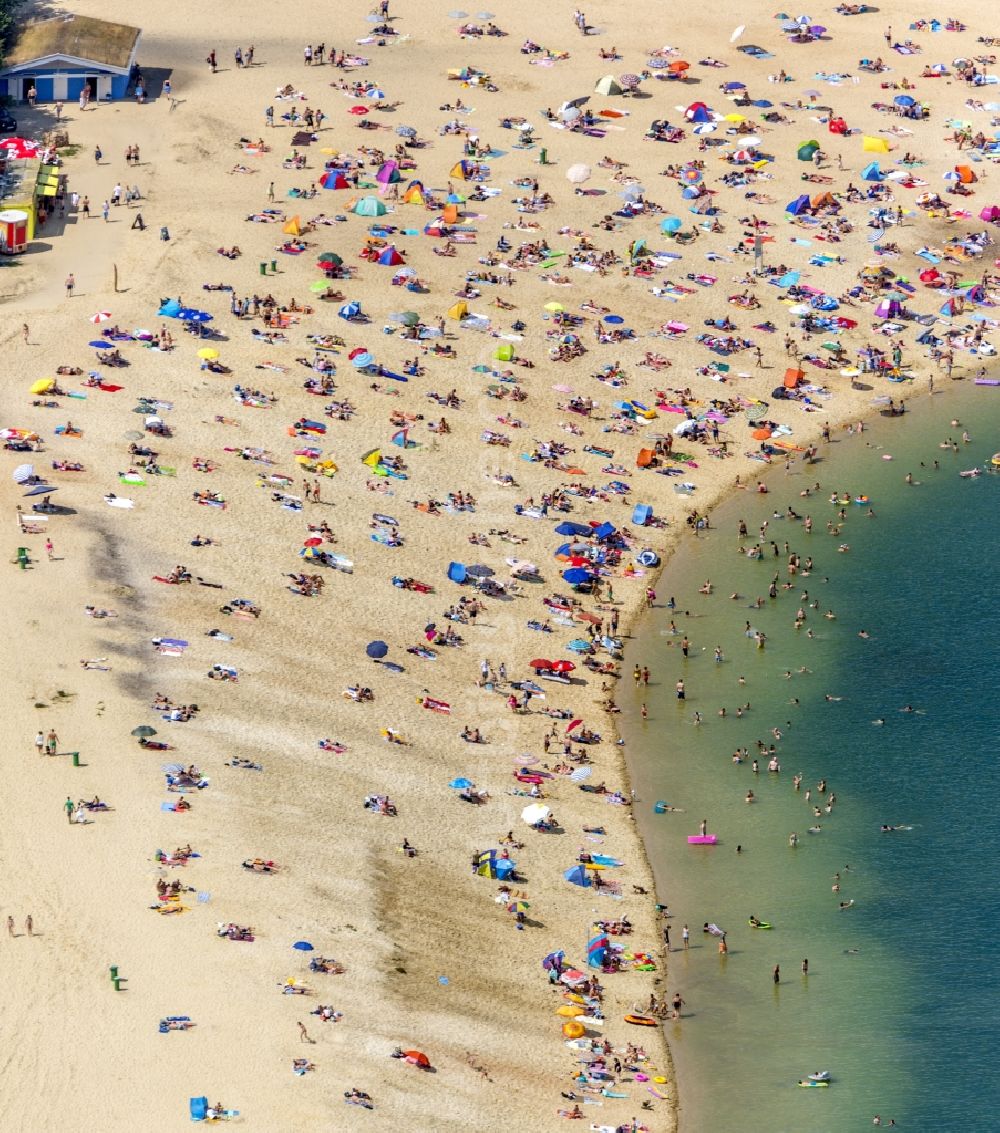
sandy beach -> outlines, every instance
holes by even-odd
[[[72,12],[139,25],[150,101],[64,108],[69,189],[90,201],[90,219],[70,205],[0,277],[10,369],[0,426],[39,437],[31,450],[5,452],[11,654],[4,699],[13,761],[1,847],[7,862],[8,978],[4,1129],[38,1129],[37,1100],[86,1129],[189,1128],[189,1098],[206,1095],[255,1129],[552,1129],[579,1104],[582,1128],[676,1129],[669,1051],[659,1029],[623,1021],[676,994],[613,725],[614,677],[585,667],[592,632],[593,664],[615,668],[616,646],[659,582],[636,558],[646,548],[660,561],[718,500],[854,422],[988,366],[993,263],[990,152],[954,140],[953,119],[988,129],[987,93],[960,80],[952,61],[991,52],[982,18],[962,32],[911,31],[898,3],[861,16],[823,12],[815,43],[792,43],[780,20],[727,3],[713,17],[642,21],[616,0],[575,27],[572,9],[541,12],[520,1],[489,17],[449,17],[447,5],[389,4],[391,35],[371,40],[367,6],[336,14],[310,1],[270,14],[206,10],[185,0],[166,9],[74,3]],[[595,922],[625,918],[621,972],[586,967]],[[904,77],[931,112],[921,121],[872,108],[894,100]],[[11,480],[22,462],[54,490],[55,513],[31,516],[33,482]],[[367,65],[305,65],[302,48],[321,39]],[[615,529],[555,558],[562,522]],[[518,863],[508,889],[470,864],[490,849]],[[542,960],[558,952],[602,992],[551,980]],[[37,138],[53,124],[52,107],[18,107],[19,134]],[[160,310],[167,299],[210,315],[204,339]],[[975,156],[972,196],[952,195],[941,175]],[[575,664],[569,683],[539,678],[532,693],[535,658]],[[571,885],[563,875],[595,853],[622,862]],[[115,328],[123,367],[102,365],[89,343]],[[357,184],[303,198],[332,162]],[[570,1009],[605,1055],[565,1042]],[[520,815],[535,800],[552,809],[554,831],[531,828]],[[386,206],[381,234],[351,204],[371,196]],[[685,132],[677,145],[643,138],[653,119]],[[68,823],[64,803],[98,797],[109,805]],[[139,186],[140,200],[100,211],[116,184]],[[600,597],[562,579],[573,566],[601,579]],[[838,198],[788,218],[786,203],[830,192]],[[887,26],[924,49],[906,56],[885,44]],[[870,159],[908,179],[861,181]],[[799,162],[796,149],[815,137],[827,160]],[[902,282],[891,325],[873,309]],[[464,778],[489,797],[473,804],[448,784]],[[329,249],[346,277],[328,279],[316,262]],[[639,83],[602,94],[596,83],[634,73]],[[57,757],[36,753],[37,732],[56,734]],[[425,1052],[431,1070],[390,1057],[396,1050]],[[797,397],[772,396],[801,363]],[[133,729],[146,725],[166,750],[139,746]],[[865,373],[857,353],[870,344],[885,352]],[[62,367],[57,394],[28,391]],[[890,71],[859,71],[858,60],[882,55]],[[403,145],[398,178],[377,174]],[[315,958],[335,959],[341,974],[310,971]],[[635,526],[635,505],[649,504],[655,524]],[[282,119],[322,111],[319,129]],[[471,84],[447,73],[465,67],[489,77]],[[372,1109],[345,1104],[352,1088],[370,1096]],[[768,275],[753,278],[755,232]],[[168,1017],[187,1017],[191,1029],[160,1032]],[[864,137],[891,142],[891,153],[862,149]],[[775,54],[757,59],[737,49],[753,42]],[[457,34],[493,22],[506,35]],[[459,586],[448,564],[478,568]],[[846,196],[848,181],[882,197]],[[166,704],[198,708],[174,721]],[[156,859],[188,845],[181,864]],[[320,280],[343,299],[318,300]],[[337,313],[353,301],[366,321]]]

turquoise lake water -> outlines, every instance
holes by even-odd
[[[679,1079],[682,1129],[823,1133],[870,1128],[875,1113],[907,1130],[998,1129],[991,1060],[1000,1034],[998,1005],[1000,892],[992,851],[1000,833],[997,668],[1000,633],[1000,474],[966,481],[957,475],[1000,451],[1000,389],[964,387],[921,401],[903,421],[876,419],[867,432],[825,447],[820,464],[771,473],[769,495],[741,493],[714,512],[712,533],[686,542],[658,584],[658,607],[643,620],[628,650],[619,700],[640,825],[663,900],[669,905],[672,949],[666,985],[686,999],[683,1019],[666,1025]],[[737,553],[740,517],[754,536],[765,518],[781,553],[758,562]],[[852,503],[840,537],[827,534],[832,489],[870,496],[875,517]],[[758,739],[770,744],[777,726],[780,775],[751,769]],[[824,778],[837,797],[833,812],[816,818],[804,795]],[[787,591],[786,541],[815,567]],[[833,1074],[831,1088],[800,1089],[797,1080],[820,1068]],[[712,848],[686,844],[703,818],[720,843]],[[789,506],[815,521],[811,536],[795,519],[769,519]],[[651,687],[636,690],[630,675],[636,662],[652,669]],[[955,455],[938,442],[961,437],[960,419],[973,438]],[[728,957],[702,923],[715,922],[727,932]],[[768,636],[763,651],[745,634],[745,621]],[[653,814],[654,801],[663,800],[685,813]],[[771,931],[749,928],[750,914],[773,924]],[[823,489],[806,500],[798,493],[818,480]],[[731,760],[739,746],[751,753],[742,765]],[[690,927],[690,951],[680,947],[684,923]],[[686,683],[686,701],[674,698],[678,678]],[[808,617],[799,631],[793,624],[800,605]],[[691,640],[688,660],[680,654],[683,633]],[[779,598],[766,597],[776,571]],[[882,834],[881,824],[913,826]],[[696,593],[710,577],[713,596]]]

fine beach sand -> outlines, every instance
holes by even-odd
[[[642,438],[600,432],[622,393],[650,404],[653,390],[690,387],[703,408],[708,398],[768,398],[787,368],[781,340],[791,322],[773,287],[756,288],[764,306],[758,313],[726,306],[745,261],[709,264],[703,253],[735,245],[750,207],[776,227],[765,259],[803,270],[803,281],[840,295],[869,254],[866,205],[847,208],[859,228],[832,251],[848,261],[810,270],[781,210],[803,187],[795,147],[818,137],[831,155],[834,190],[856,175],[868,158],[858,136],[836,142],[804,109],[791,124],[760,131],[775,179],[760,186],[776,203],[751,207],[741,189],[722,190],[724,235],[702,235],[652,281],[571,271],[572,286],[547,286],[530,270],[501,292],[517,311],[498,311],[488,286],[469,306],[505,332],[516,317],[528,324],[520,351],[536,368],[514,370],[530,398],[520,405],[487,398],[473,365],[491,363],[497,339],[447,325],[458,360],[427,360],[397,399],[368,390],[346,359],[361,344],[399,371],[414,345],[381,333],[389,313],[411,307],[432,324],[452,303],[465,275],[515,220],[513,177],[535,174],[556,204],[533,219],[554,248],[571,249],[564,224],[623,255],[636,236],[664,248],[657,216],[607,234],[590,226],[621,203],[603,155],[629,162],[648,198],[691,220],[675,182],[658,175],[665,165],[696,156],[697,138],[674,147],[641,140],[651,120],[698,99],[731,111],[718,85],[738,78],[758,97],[794,100],[814,84],[813,71],[856,70],[857,59],[884,53],[884,25],[909,20],[898,3],[849,19],[812,13],[832,30],[832,42],[788,47],[770,13],[733,5],[636,19],[636,9],[614,0],[588,19],[604,31],[584,40],[569,8],[543,11],[518,0],[495,13],[506,39],[459,40],[449,5],[392,4],[397,26],[409,39],[385,48],[359,47],[372,64],[360,73],[403,105],[375,118],[393,126],[408,122],[433,144],[416,151],[415,178],[442,190],[462,142],[436,135],[451,114],[438,109],[458,96],[479,136],[507,152],[493,161],[490,185],[503,189],[482,208],[477,245],[433,256],[430,237],[399,236],[409,264],[431,285],[425,296],[389,286],[391,269],[358,261],[368,222],[356,217],[305,236],[314,246],[301,257],[276,255],[281,229],[243,219],[266,205],[272,179],[278,207],[303,218],[343,211],[351,193],[323,193],[312,201],[284,201],[285,190],[314,181],[326,146],[352,152],[359,144],[395,145],[390,131],[369,134],[346,111],[357,102],[327,85],[343,76],[329,66],[305,68],[302,45],[323,38],[340,50],[366,34],[367,5],[338,13],[311,1],[278,12],[207,9],[187,0],[169,6],[74,4],[73,11],[143,26],[140,56],[154,95],[169,70],[176,99],[66,110],[70,140],[82,148],[66,164],[71,190],[89,195],[94,219],[70,218],[62,232],[0,273],[8,367],[1,425],[38,430],[46,446],[34,456],[5,453],[9,555],[19,537],[9,474],[22,459],[46,473],[53,459],[81,460],[85,473],[54,473],[55,500],[75,513],[52,518],[53,562],[33,535],[31,570],[7,569],[8,679],[4,683],[9,765],[0,852],[8,866],[2,912],[40,937],[7,940],[2,1123],[5,1130],[48,1127],[44,1114],[72,1114],[77,1128],[188,1128],[188,1097],[203,1094],[236,1109],[257,1130],[558,1128],[576,1057],[562,1042],[560,1000],[540,966],[549,952],[564,949],[570,963],[584,965],[591,917],[628,915],[636,929],[627,944],[657,949],[651,878],[627,808],[608,805],[564,779],[546,787],[565,834],[546,837],[527,829],[519,813],[529,800],[507,794],[522,753],[541,756],[550,719],[507,712],[503,698],[476,686],[481,659],[529,677],[528,660],[563,655],[576,630],[525,630],[525,622],[546,616],[541,596],[565,591],[551,521],[517,519],[513,506],[571,481],[542,465],[517,459],[536,439],[574,446],[578,483],[629,479],[628,497],[576,502],[570,516],[630,525],[632,503],[649,502],[670,523],[635,540],[664,554],[682,537],[689,508],[706,511],[741,477],[751,482],[762,472],[742,413],[721,428],[734,459],[715,459],[695,445],[697,468],[684,471],[698,491],[677,496],[670,480],[634,468]],[[230,377],[199,371],[199,343],[171,324],[177,347],[168,355],[125,344],[120,393],[93,391],[56,409],[33,407],[27,386],[62,363],[89,368],[89,315],[106,308],[121,328],[157,328],[161,297],[174,296],[211,312]],[[276,471],[301,480],[286,427],[326,401],[309,397],[295,358],[308,352],[305,335],[343,335],[336,394],[359,408],[352,422],[332,421],[316,443],[339,467],[322,500],[295,515],[273,504],[256,467],[224,447],[263,446],[276,456]],[[373,320],[367,328],[336,318],[336,303],[288,330],[288,345],[263,347],[228,313],[229,292],[203,292],[203,282],[308,302],[312,254],[330,248],[359,268],[356,280],[337,283]],[[630,114],[601,140],[549,129],[538,110],[590,92],[603,75],[642,71],[651,49],[673,44],[691,64],[709,54],[729,62],[728,70],[692,67],[693,81],[642,85],[651,98],[590,100]],[[468,644],[440,651],[435,663],[404,652],[463,593],[444,578],[448,561],[483,562],[503,577],[512,554],[539,564],[544,584],[525,584],[516,600],[489,601],[476,627],[456,626]],[[907,332],[915,384],[854,390],[836,371],[808,370],[833,394],[815,413],[772,400],[768,414],[803,445],[870,412],[875,396],[925,391],[931,369]],[[621,1020],[637,1004],[678,989],[661,961],[657,974],[629,973],[604,978],[606,1023],[591,1033],[647,1051],[645,1073],[670,1075],[659,1030],[630,1027]],[[588,298],[626,317],[634,342],[600,346],[568,365],[548,363],[544,303],[560,301],[572,313]],[[599,681],[580,667],[574,686],[545,685],[545,707],[566,707],[601,734],[592,781],[627,789]],[[178,475],[123,487],[137,396],[171,401],[172,440],[148,440]],[[291,129],[264,130],[275,88],[293,82],[328,118],[302,172],[282,171]],[[515,887],[531,902],[524,933],[493,899],[497,882],[470,875],[470,856],[511,829],[525,843],[513,856],[527,881]],[[926,158],[929,186],[955,161],[943,124],[970,93],[957,81],[918,82],[918,94],[933,98],[934,117],[901,142]],[[324,592],[307,600],[290,592],[308,522],[327,521],[354,574],[324,571]],[[584,843],[583,825],[604,825],[600,850],[623,860],[621,902],[570,887],[562,878]],[[704,319],[727,315],[765,350],[757,371],[751,352],[731,357],[726,384],[695,375],[713,356],[696,344]],[[190,843],[203,856],[170,876],[211,897],[163,918],[152,910],[157,850]],[[649,1093],[639,1082],[619,1087],[629,1098],[585,1107],[583,1127],[626,1123],[634,1115],[653,1131],[676,1126],[672,1085],[650,1113],[639,1110]],[[871,73],[816,100],[876,134],[889,123],[868,107],[890,96]],[[966,4],[967,33],[926,36],[925,54],[908,60],[892,55],[893,79],[974,51],[975,35],[988,29]],[[212,781],[187,814],[162,813],[166,762],[195,763]],[[372,493],[361,457],[376,445],[405,456],[411,478]],[[452,432],[437,439],[418,421],[410,434],[418,448],[391,447],[389,413],[444,414]],[[716,286],[667,304],[647,292],[662,276],[711,271]],[[133,212],[112,209],[111,224],[99,218],[114,183],[139,181],[146,232],[130,230]],[[498,126],[500,114],[526,115],[553,165],[538,166],[539,148],[511,151],[514,135]],[[410,501],[470,491],[479,501],[475,514],[417,513]],[[554,384],[598,400],[595,419],[572,418],[584,435],[573,436]],[[625,628],[653,577],[611,580]],[[941,226],[913,214],[896,238],[903,249],[942,241]],[[368,539],[375,510],[399,518],[405,546],[391,550]],[[98,794],[115,810],[69,827],[62,802]],[[448,68],[471,64],[490,72],[500,92],[467,89],[445,79]],[[52,727],[82,766],[37,757],[31,738]],[[198,718],[187,724],[161,723],[152,696],[199,704]],[[179,563],[223,588],[167,587],[150,580]],[[275,392],[278,403],[264,410],[238,406],[229,394],[235,382]],[[311,975],[297,939],[344,963],[347,975]],[[466,806],[447,788],[465,774],[493,796],[484,807]],[[365,658],[365,644],[383,638],[405,671],[394,676]],[[517,49],[526,37],[571,57],[538,67]],[[755,61],[729,46],[730,30],[777,51],[777,58]],[[263,608],[258,621],[224,617],[223,599],[251,597]],[[527,542],[470,547],[470,533],[508,527]],[[388,1057],[395,1046],[426,1051],[436,1071],[426,1074]],[[612,446],[628,477],[605,474],[584,443]],[[594,169],[587,187],[605,194],[574,196],[565,170],[584,160]],[[143,752],[129,732],[143,722],[177,751]],[[216,938],[215,922],[254,925],[257,940],[243,944]],[[20,133],[31,136],[52,124],[44,109],[19,108]],[[622,392],[589,376],[620,359],[630,383]],[[387,220],[419,229],[437,214],[401,205]],[[191,642],[183,657],[158,656],[149,639],[167,635]],[[846,310],[860,325],[843,340],[852,351],[866,342],[868,307]],[[251,876],[239,864],[258,855],[282,864],[278,876]],[[371,1113],[343,1106],[343,1091],[358,1086],[376,1101]],[[669,318],[692,328],[682,340],[644,337]],[[156,1032],[165,1015],[189,1015],[197,1025],[185,1034]],[[366,794],[391,795],[397,818],[362,809]],[[375,704],[351,704],[340,696],[357,681],[375,690]],[[298,976],[314,989],[311,999],[280,995],[279,983]],[[662,351],[673,368],[656,373],[636,366],[646,350]],[[238,667],[236,685],[205,680],[214,662]],[[423,392],[459,392],[461,411],[441,410]],[[256,44],[252,70],[234,70],[231,49]],[[273,151],[256,158],[234,147],[263,133]],[[436,594],[397,590],[395,573],[435,586]],[[192,503],[192,491],[219,492],[225,511]],[[107,508],[101,496],[112,491],[136,500],[132,511]],[[307,1015],[317,1004],[332,1004],[344,1018],[335,1024]],[[479,726],[489,743],[473,747],[460,739],[462,725]],[[452,705],[450,716],[422,710],[425,692]],[[489,427],[513,436],[509,449],[483,445]],[[703,153],[709,186],[730,167]],[[973,215],[990,202],[988,178],[968,203]],[[264,773],[223,766],[232,756],[260,761]],[[91,621],[86,604],[116,609],[117,620]],[[82,671],[80,658],[108,658],[111,672]],[[783,65],[798,81],[779,88],[766,77]],[[84,434],[76,440],[53,435],[70,418]],[[306,1055],[317,1065],[300,1080],[291,1060]],[[127,983],[115,995],[106,971],[117,964]],[[342,739],[344,754],[319,751],[317,739]],[[257,264],[277,257],[280,273],[262,280]],[[137,142],[140,169],[126,169],[122,154]],[[649,428],[666,432],[680,419],[663,412]],[[193,456],[218,461],[210,476],[191,466]],[[385,743],[380,728],[400,731],[406,746]],[[215,253],[236,243],[244,251],[233,263]],[[396,849],[406,836],[420,853],[408,860]],[[78,294],[67,302],[62,281],[72,271]],[[222,644],[204,634],[214,626],[236,636]],[[499,487],[494,472],[513,473],[518,487]],[[937,310],[930,292],[916,296],[920,311]],[[214,75],[202,60],[214,47],[221,67]],[[614,44],[623,58],[608,63],[597,52]],[[260,172],[228,175],[238,161]],[[769,317],[778,333],[750,329]]]

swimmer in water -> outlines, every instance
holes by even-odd
[[[829,694],[825,694],[825,700],[828,702],[839,702],[843,700],[843,697],[835,696]]]
[[[865,629],[863,629],[858,632],[857,637],[864,639],[869,639],[871,634]]]
[[[873,719],[872,724],[876,726],[881,726],[885,724],[884,718],[878,718],[874,720]]]

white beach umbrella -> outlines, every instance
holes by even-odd
[[[550,809],[547,805],[539,803],[533,803],[522,810],[521,816],[523,821],[529,825],[535,825],[548,817],[550,813]]]

